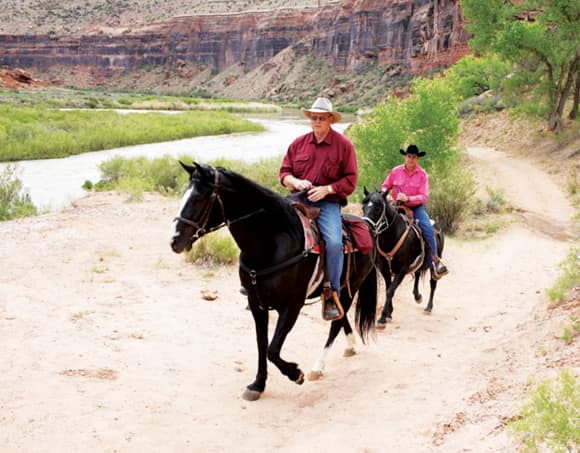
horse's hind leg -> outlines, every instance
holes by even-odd
[[[321,355],[314,365],[311,371],[309,372],[308,377],[309,380],[317,380],[322,377],[325,366],[326,358],[338,334],[343,327],[345,323],[348,323],[346,312],[344,317],[338,320],[332,321],[329,332],[328,338]],[[352,328],[351,331],[352,336]]]
[[[415,301],[418,305],[422,303],[422,296],[419,290],[420,271],[416,271],[414,274],[414,280],[413,293]]]
[[[437,281],[432,278],[430,280],[430,295],[428,304],[424,311],[428,313],[431,313],[433,308],[433,304],[434,294],[436,289],[437,283]]]
[[[353,330],[346,316],[342,319],[344,319],[343,327],[347,343],[347,347],[345,349],[343,353],[343,357],[350,357],[356,355],[356,351],[355,347],[356,343],[356,338],[353,332]]]

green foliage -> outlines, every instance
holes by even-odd
[[[390,97],[386,102],[379,104],[359,122],[348,130],[356,149],[359,168],[359,186],[365,186],[374,190],[380,188],[389,170],[402,162],[399,149],[403,148],[409,134],[410,127],[405,104],[395,97]]]
[[[580,3],[576,0],[526,0],[519,2],[509,2],[501,0],[463,0],[461,4],[468,24],[467,29],[473,35],[469,45],[477,52],[497,54],[507,61],[514,63],[514,74],[506,85],[506,89],[523,101],[529,94],[541,94],[541,98],[533,96],[527,100],[536,105],[543,104],[543,110],[547,112],[549,129],[554,130],[560,128],[561,118],[574,78],[578,78],[577,67],[580,62]]]
[[[412,95],[403,101],[391,96],[386,102],[378,105],[358,123],[348,131],[356,148],[359,166],[359,185],[375,190],[381,186],[389,171],[394,167],[403,163],[403,158],[399,152],[412,142],[427,152],[427,156],[421,159],[420,164],[429,172],[435,167],[445,175],[455,164],[456,152],[453,147],[457,139],[459,123],[456,113],[456,97],[447,83],[441,77],[432,80],[418,79],[413,85]]]
[[[431,218],[436,219],[445,233],[454,233],[461,222],[469,211],[476,188],[476,182],[473,174],[465,167],[457,163],[455,163],[440,170],[435,168],[430,177],[430,194],[427,209]]]
[[[506,203],[503,189],[495,189],[490,187],[486,187],[486,191],[489,197],[486,206],[487,212],[498,213],[503,212]]]
[[[167,156],[151,159],[140,157],[129,159],[117,156],[100,163],[101,180],[95,184],[95,190],[100,191],[117,190],[129,193],[134,200],[141,200],[143,191],[158,192],[165,195],[179,195],[187,183],[187,175],[174,157]]]
[[[498,93],[502,80],[508,75],[511,65],[493,54],[486,57],[478,57],[474,55],[469,55],[456,62],[446,73],[446,81],[454,91],[461,99],[465,99],[479,95],[489,90]]]
[[[141,157],[129,159],[117,156],[105,161],[100,164],[101,178],[94,186],[95,190],[100,191],[116,190],[130,194],[132,199],[137,200],[142,199],[143,192],[158,192],[163,195],[172,196],[181,195],[188,181],[188,175],[182,168],[178,160],[189,164],[196,160],[192,157],[183,155],[178,159],[168,156],[152,159]],[[213,166],[220,166],[238,173],[269,189],[282,195],[288,195],[288,190],[281,185],[278,178],[278,174],[281,158],[276,157],[255,162],[248,162],[218,159],[208,163]],[[83,186],[90,187],[90,181]]]
[[[569,370],[563,369],[555,380],[542,382],[530,395],[531,399],[522,409],[519,418],[511,422],[507,427],[525,444],[525,451],[533,452],[544,451],[546,446],[551,452],[568,452],[577,451],[580,447],[580,429],[578,416],[580,412],[580,386],[578,381]]]
[[[174,115],[159,113],[123,114],[112,111],[65,111],[0,105],[0,161],[64,157],[75,154],[136,144],[151,143],[200,136],[248,131],[263,131],[262,126],[224,112],[184,112]]]
[[[566,259],[560,264],[560,266],[562,273],[551,288],[547,290],[547,297],[553,302],[560,302],[566,299],[568,291],[580,284],[580,247],[573,247],[569,252]]]
[[[0,221],[8,220],[23,217],[34,215],[37,213],[37,209],[31,201],[29,194],[23,192],[22,183],[16,176],[16,170],[14,166],[6,165],[0,172]]]
[[[186,261],[194,263],[200,263],[212,265],[233,264],[237,262],[237,258],[239,254],[239,249],[230,235],[221,232],[208,235],[203,237],[195,243],[190,251],[186,253]]]

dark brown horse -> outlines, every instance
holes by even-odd
[[[418,304],[422,303],[422,296],[419,290],[419,280],[428,270],[424,254],[428,253],[426,243],[418,226],[409,225],[395,207],[387,201],[387,193],[369,192],[365,187],[362,205],[365,218],[374,224],[378,242],[377,265],[385,281],[387,290],[385,303],[376,327],[384,328],[387,322],[392,321],[393,306],[392,302],[395,292],[407,274],[414,274],[413,296]],[[431,274],[430,285],[430,297],[424,312],[430,313],[433,308],[433,300],[437,282]],[[443,256],[444,236],[439,226],[434,226],[439,257]]]
[[[300,220],[289,200],[236,173],[224,169],[198,165],[191,166],[181,163],[190,176],[189,185],[184,194],[178,214],[175,218],[171,247],[177,253],[189,250],[198,238],[223,226],[227,226],[241,251],[239,259],[239,277],[248,294],[248,302],[255,324],[258,352],[258,370],[255,380],[248,385],[242,396],[248,400],[257,400],[265,390],[267,375],[267,359],[275,364],[282,374],[298,384],[303,384],[304,374],[297,364],[283,360],[280,355],[285,340],[295,323],[307,297],[320,295],[320,287],[309,295],[309,283],[316,267],[319,256],[304,249],[304,231]],[[322,356],[312,373],[313,378],[319,377],[324,367],[324,357],[342,328],[352,342],[353,332],[346,314],[352,303],[354,295],[358,292],[355,321],[363,341],[374,327],[376,312],[376,275],[373,252],[365,255],[356,252],[351,261],[349,280],[350,291],[342,290],[340,300],[346,315],[339,320],[332,321],[328,338]],[[270,309],[276,310],[279,314],[272,340],[268,340],[268,313]]]

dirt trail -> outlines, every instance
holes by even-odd
[[[298,386],[288,381],[271,365],[267,389],[259,402],[247,403],[238,397],[255,375],[257,358],[252,319],[238,290],[239,283],[236,268],[209,269],[190,265],[169,250],[168,235],[179,202],[150,195],[141,203],[125,203],[122,196],[109,193],[88,196],[66,211],[0,224],[0,347],[1,351],[0,451],[167,452],[181,451],[218,452],[317,452],[329,448],[343,452],[513,452],[514,446],[504,429],[505,421],[516,413],[531,376],[551,377],[562,364],[580,369],[579,363],[554,335],[561,334],[561,321],[545,314],[544,291],[559,274],[558,264],[567,253],[571,231],[558,237],[534,226],[533,219],[548,216],[555,230],[567,228],[571,209],[559,187],[544,173],[492,150],[472,148],[468,151],[483,183],[505,188],[506,198],[529,217],[490,240],[467,242],[450,239],[446,246],[446,261],[452,273],[439,283],[433,315],[427,316],[413,301],[409,279],[395,297],[394,322],[351,358],[341,356],[346,343],[341,335],[328,359],[324,379]],[[329,325],[320,319],[319,304],[305,307],[287,342],[282,356],[298,362],[306,373],[320,355]],[[200,294],[207,289],[219,291],[217,301],[205,301]]]

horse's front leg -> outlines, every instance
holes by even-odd
[[[437,280],[436,280],[432,278],[430,280],[430,295],[429,299],[428,304],[424,310],[428,315],[432,312],[434,295],[436,288],[437,284]]]
[[[379,319],[377,322],[377,329],[385,329],[387,322],[392,320],[391,315],[392,317],[393,308],[392,301],[396,290],[401,283],[404,278],[406,274],[403,272],[396,274],[391,284],[387,290],[387,299],[382,311]]]
[[[282,374],[298,384],[304,383],[304,375],[296,363],[287,362],[281,358],[280,353],[287,335],[293,327],[297,319],[302,304],[297,302],[295,303],[290,303],[285,308],[280,311],[275,331],[267,351],[267,356],[270,361],[277,366]]]
[[[385,300],[383,308],[383,312],[385,315],[385,322],[389,322],[391,320],[393,308],[392,305],[392,301],[389,301],[388,295],[388,290],[392,283],[391,280],[391,272],[390,267],[387,260],[382,256],[378,254],[377,265],[380,272],[383,277],[385,284]]]
[[[419,282],[421,273],[420,269],[414,273],[414,280],[413,293],[415,301],[418,305],[422,303],[422,296],[420,292],[419,291]]]
[[[250,302],[250,307],[254,319],[256,332],[256,337],[258,349],[258,369],[255,381],[249,385],[247,387],[242,395],[243,399],[250,401],[258,400],[265,389],[267,374],[267,359],[268,337],[268,311],[260,308],[257,303]]]

